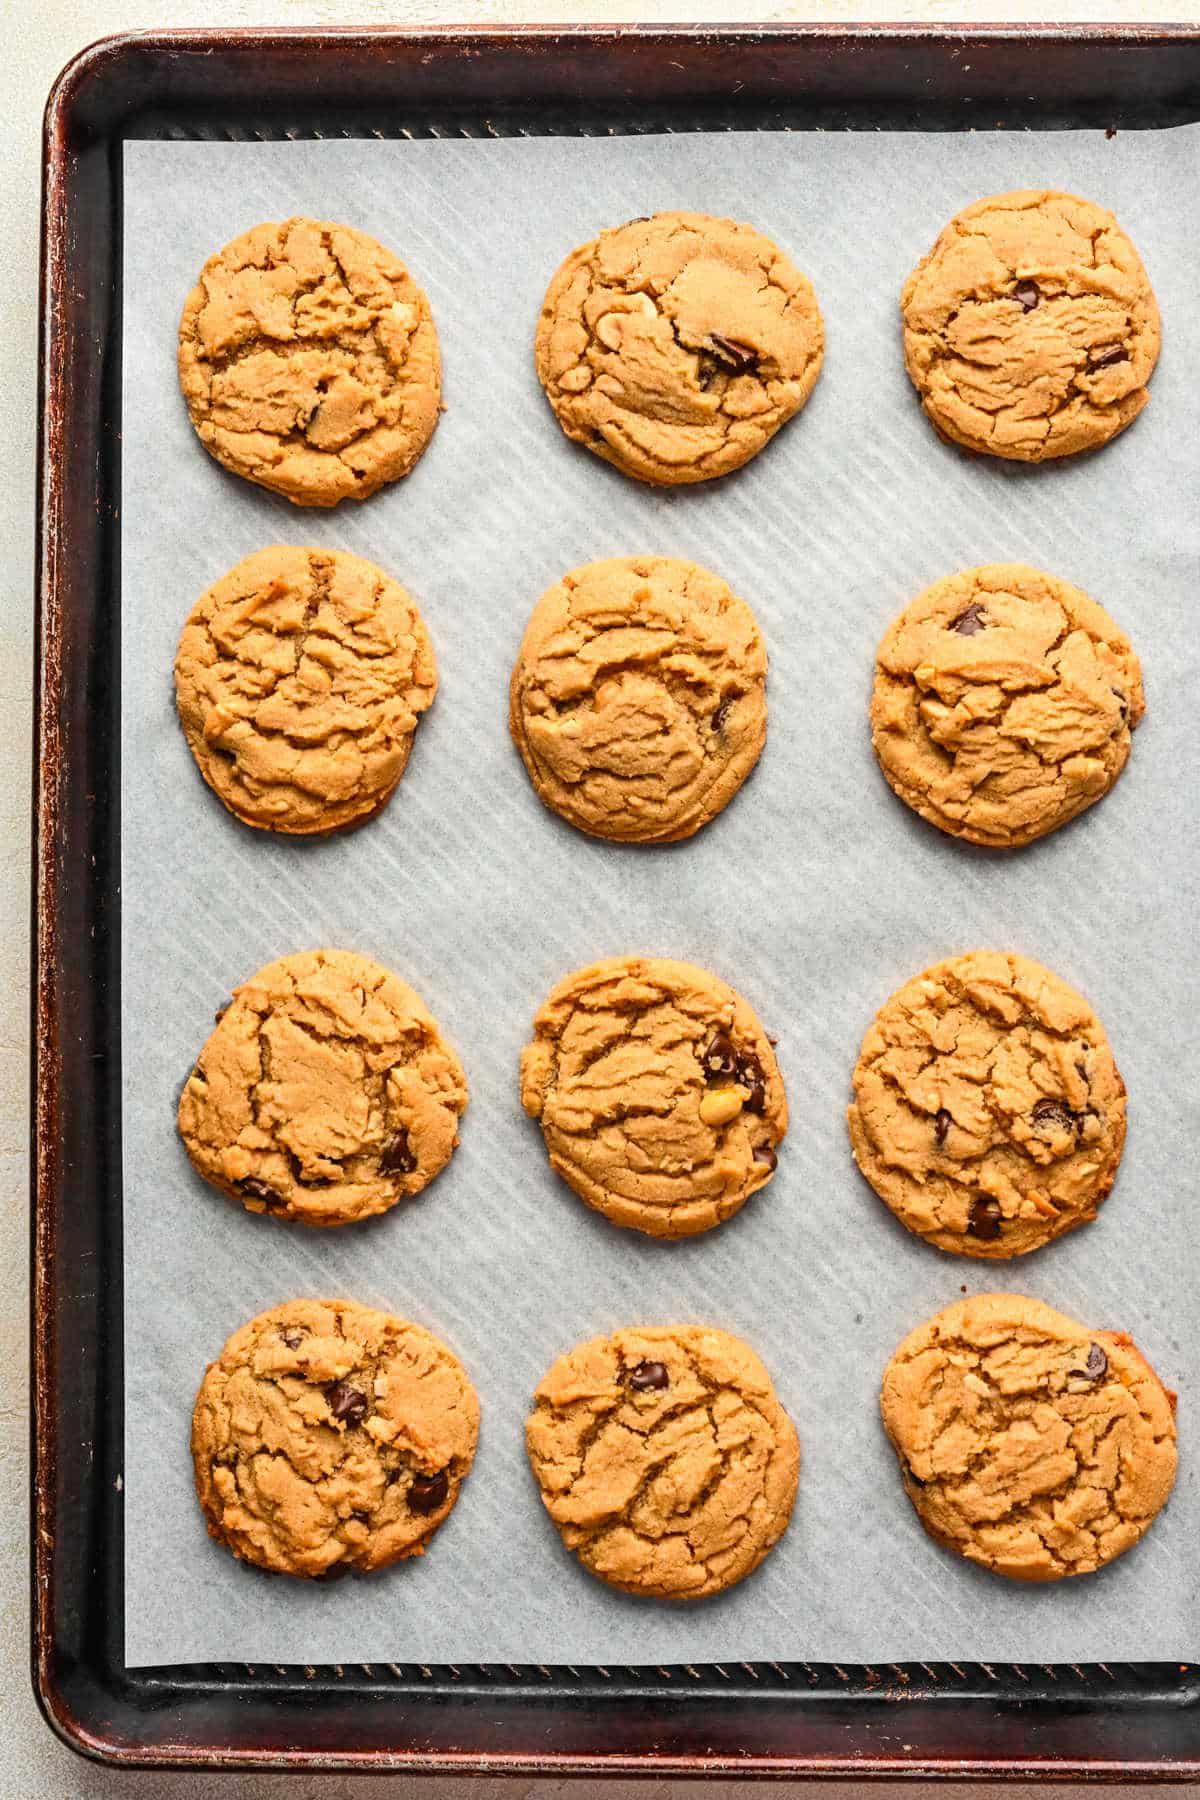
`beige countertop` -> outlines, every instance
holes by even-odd
[[[415,1792],[489,1800],[494,1796],[571,1800],[596,1789],[586,1781],[480,1781],[219,1776],[189,1778],[114,1773],[82,1762],[56,1742],[37,1715],[28,1677],[26,1540],[27,1336],[26,1172],[27,1168],[29,750],[32,668],[34,461],[40,124],[45,95],[57,70],[75,51],[98,36],[135,28],[209,24],[605,22],[627,20],[912,20],[1200,20],[1200,0],[829,0],[533,0],[314,0],[38,0],[27,8],[10,1],[5,14],[6,92],[0,131],[5,179],[0,185],[0,217],[8,271],[0,290],[0,358],[5,427],[0,436],[0,541],[5,571],[0,612],[0,747],[5,775],[0,794],[0,1314],[3,1325],[1,1365],[9,1373],[0,1407],[0,1471],[6,1527],[0,1571],[0,1800],[107,1800],[108,1796],[155,1800],[179,1794],[237,1800],[314,1796],[319,1800],[372,1800]],[[671,1782],[655,1788],[656,1794],[703,1793],[719,1800],[752,1792],[750,1785],[724,1781],[701,1789]],[[644,1783],[621,1781],[603,1786],[605,1800],[648,1794]],[[834,1800],[865,1791],[858,1783],[803,1788]],[[891,1783],[870,1793],[916,1795],[923,1790]],[[989,1786],[971,1793],[1017,1796],[1027,1789]],[[1138,1784],[1120,1790],[1129,1797],[1163,1791]],[[1035,1790],[1041,1796],[1084,1792],[1057,1786]]]

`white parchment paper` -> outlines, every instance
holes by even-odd
[[[123,1021],[126,1364],[127,1661],[679,1663],[726,1660],[1184,1660],[1197,1656],[1197,1146],[1196,789],[1200,137],[1191,128],[1158,134],[715,134],[616,140],[131,144],[125,150],[122,676]],[[1129,1146],[1098,1223],[1031,1257],[992,1266],[941,1255],[900,1228],[853,1170],[843,1120],[856,1048],[873,1012],[899,983],[937,958],[975,946],[1013,947],[1047,963],[1088,995],[1108,1029],[1131,1094]],[[927,1541],[901,1491],[875,1399],[884,1362],[905,1331],[962,1293],[1007,1287],[1043,1298],[1093,1324],[1130,1330],[1180,1397],[1181,1467],[1173,1501],[1141,1547],[1099,1576],[1028,1590],[975,1571]],[[372,1578],[313,1586],[252,1572],[207,1540],[190,1482],[189,1410],[206,1363],[244,1319],[296,1293],[354,1296],[419,1320],[453,1345],[479,1387],[484,1421],[475,1473],[427,1557]],[[826,367],[809,406],[752,465],[724,481],[670,493],[632,483],[562,437],[535,382],[530,345],[541,294],[563,254],[603,226],[675,206],[750,219],[778,240],[813,279],[828,327]],[[280,953],[329,943],[390,964],[426,998],[466,1063],[472,1099],[453,1164],[419,1201],[381,1220],[323,1235],[244,1213],[195,1178],[174,1132],[174,1096],[231,986]],[[1105,803],[1034,847],[1005,856],[961,846],[923,825],[891,796],[873,762],[865,723],[874,648],[892,614],[937,576],[998,558],[1030,560],[1087,588],[1130,632],[1144,662],[1149,708],[1127,773]],[[588,840],[542,810],[507,739],[506,682],[529,609],[555,577],[587,559],[646,550],[694,558],[720,572],[755,608],[770,650],[768,746],[757,774],[722,817],[684,846],[641,850]],[[207,254],[257,221],[303,213],[355,223],[398,250],[429,293],[443,344],[448,412],[414,474],[360,506],[304,512],[221,471],[195,440],[175,380],[180,305]],[[443,685],[395,801],[366,829],[322,843],[290,843],[242,828],[201,784],[173,712],[172,661],[182,622],[198,593],[242,556],[276,540],[344,547],[379,561],[418,597],[435,642]],[[790,1531],[757,1574],[721,1599],[686,1608],[608,1592],[563,1551],[527,1472],[521,1428],[533,1386],[562,1349],[622,1323],[708,1321],[745,1336],[764,1357],[803,1440],[802,1486]],[[536,1006],[561,974],[590,959],[634,950],[698,960],[740,987],[776,1035],[793,1117],[776,1180],[729,1225],[675,1246],[613,1229],[549,1173],[539,1131],[519,1109],[516,1064]],[[1063,186],[1112,206],[1140,248],[1163,307],[1166,345],[1143,419],[1100,455],[1035,469],[967,457],[940,443],[920,414],[901,363],[896,299],[904,276],[951,214],[983,193],[1027,185]]]

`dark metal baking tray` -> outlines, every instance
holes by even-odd
[[[433,137],[741,129],[1155,128],[1200,119],[1200,31],[1190,28],[780,27],[646,29],[179,31],[109,38],[76,57],[52,89],[45,122],[38,530],[38,687],[35,731],[33,1309],[33,1678],[47,1720],[72,1747],[115,1764],[518,1772],[1189,1779],[1200,1776],[1200,1676],[1190,1665],[749,1665],[581,1668],[391,1665],[286,1668],[210,1665],[127,1671],[123,1658],[123,1415],[119,888],[121,147],[128,138]]]

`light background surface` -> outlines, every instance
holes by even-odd
[[[44,0],[31,8],[4,0],[6,100],[0,125],[5,180],[0,186],[0,215],[7,267],[0,289],[0,391],[4,399],[4,429],[0,436],[0,542],[4,546],[0,656],[0,746],[6,777],[0,789],[0,925],[0,1221],[5,1249],[0,1262],[0,1363],[10,1376],[0,1406],[3,1554],[0,1579],[0,1796],[91,1800],[109,1796],[281,1797],[347,1800],[413,1791],[409,1782],[247,1776],[198,1778],[125,1776],[83,1765],[52,1740],[37,1716],[28,1688],[26,1560],[26,1301],[28,750],[30,725],[37,223],[41,113],[49,83],[68,56],[100,34],[127,29],[199,24],[469,22],[717,19],[730,16],[729,7],[704,0],[453,0],[358,0],[358,4],[299,4],[285,0],[208,0],[208,4],[153,4],[153,0]],[[741,19],[1083,20],[1200,20],[1198,0],[1061,0],[1052,9],[1033,0],[837,0],[836,4],[771,5],[742,0],[734,15]],[[420,1790],[445,1795],[575,1797],[587,1791],[586,1783],[428,1783]],[[725,1781],[702,1790],[724,1800],[751,1790]],[[623,1781],[603,1788],[615,1800],[647,1791]],[[861,1791],[852,1782],[819,1788],[833,1800]],[[1123,1790],[1130,1797],[1161,1791],[1134,1783]],[[892,1785],[872,1792],[917,1793]],[[1070,1790],[1060,1787],[1037,1792],[1065,1796]]]

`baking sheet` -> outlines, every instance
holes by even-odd
[[[1192,127],[1160,134],[702,134],[609,140],[127,144],[125,154],[122,668],[122,865],[126,1391],[126,1655],[130,1666],[200,1661],[647,1664],[745,1660],[1186,1660],[1196,1655],[1199,1513],[1193,1444],[1200,1371],[1195,1262],[1197,845],[1195,828],[1200,320],[1196,275],[1200,137]],[[877,1006],[914,971],[970,946],[1012,947],[1044,961],[1085,992],[1106,1024],[1131,1094],[1129,1147],[1098,1223],[1033,1256],[994,1266],[948,1257],[904,1233],[853,1170],[842,1117],[859,1040]],[[1173,1500],[1142,1546],[1099,1576],[1028,1591],[973,1570],[928,1542],[903,1496],[875,1404],[882,1366],[904,1332],[962,1293],[1009,1286],[1098,1325],[1129,1329],[1180,1396],[1181,1466]],[[372,1578],[309,1586],[248,1570],[207,1539],[193,1496],[187,1442],[191,1403],[206,1362],[244,1319],[296,1293],[353,1296],[419,1320],[453,1345],[478,1385],[484,1418],[476,1470],[427,1557]],[[534,380],[530,341],[543,289],[565,251],[607,224],[677,206],[754,220],[813,278],[828,326],[826,367],[809,406],[754,463],[725,481],[665,494],[627,480],[562,437]],[[231,985],[281,953],[330,943],[390,964],[426,998],[465,1062],[473,1096],[454,1161],[422,1199],[378,1221],[321,1235],[242,1212],[194,1177],[173,1128],[175,1094]],[[933,578],[980,561],[1026,559],[1084,586],[1129,630],[1144,662],[1149,708],[1127,773],[1104,804],[1036,846],[1007,856],[960,846],[923,825],[889,794],[864,729],[874,647],[891,615]],[[641,850],[588,840],[541,809],[506,735],[507,679],[529,609],[561,572],[591,558],[647,550],[692,558],[720,572],[755,608],[770,650],[770,738],[758,773],[714,825],[685,845]],[[183,298],[209,252],[259,220],[300,213],[350,221],[397,249],[429,292],[444,348],[447,414],[414,474],[360,506],[304,512],[221,471],[195,440],[175,383],[175,332]],[[336,546],[375,558],[418,597],[437,648],[442,686],[395,801],[366,829],[322,843],[286,843],[243,829],[201,784],[174,716],[171,667],[178,634],[194,597],[239,558],[275,540]],[[535,1382],[565,1347],[622,1323],[708,1321],[745,1336],[765,1358],[803,1440],[801,1491],[790,1531],[757,1574],[720,1599],[687,1608],[608,1592],[563,1551],[526,1468],[521,1426]],[[517,1096],[517,1062],[536,1006],[561,974],[591,959],[638,950],[707,964],[743,991],[777,1038],[793,1119],[776,1180],[729,1225],[675,1246],[611,1228],[555,1178]],[[1112,206],[1139,246],[1161,300],[1167,341],[1143,419],[1101,455],[1037,469],[968,458],[941,444],[919,413],[902,368],[895,303],[903,277],[949,216],[979,194],[1033,184],[1068,188]]]

